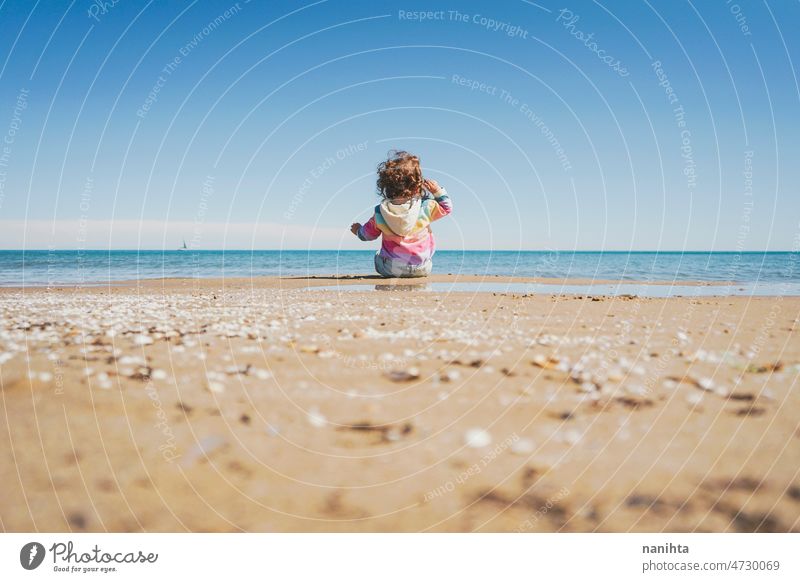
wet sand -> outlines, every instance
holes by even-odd
[[[800,531],[800,297],[663,299],[473,293],[309,291],[308,285],[387,283],[367,277],[305,279],[160,280],[109,287],[0,290],[0,383],[2,398],[0,527],[12,531]]]

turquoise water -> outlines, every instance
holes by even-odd
[[[100,284],[118,281],[167,277],[190,277],[194,278],[373,274],[373,251],[49,251],[0,251],[0,286],[29,285]],[[454,251],[438,251],[434,258],[434,274],[501,275],[527,277],[597,279],[632,281],[730,281],[792,284],[800,281],[800,254],[784,252],[756,253],[658,252]]]

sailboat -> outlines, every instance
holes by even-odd
[[[188,249],[185,239],[183,239],[183,243],[182,247],[180,247],[176,250],[183,251],[189,250]]]

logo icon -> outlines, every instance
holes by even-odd
[[[33,570],[40,566],[45,557],[45,549],[43,545],[37,542],[29,542],[23,546],[20,552],[20,562],[23,568],[27,570]]]

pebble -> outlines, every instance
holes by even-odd
[[[389,429],[384,433],[383,437],[386,441],[391,442],[396,442],[400,440],[402,435],[398,429],[393,427]]]
[[[532,359],[532,363],[541,368],[549,370],[556,370],[564,372],[570,372],[570,365],[566,359],[553,356],[546,357],[541,354],[535,354]]]
[[[715,384],[711,378],[701,378],[696,381],[696,385],[703,390],[710,391],[714,389]]]
[[[155,380],[165,380],[168,378],[168,374],[163,370],[159,369],[155,369],[151,372],[150,377]]]
[[[561,436],[561,441],[571,445],[578,443],[581,439],[583,435],[577,430],[572,429],[564,432]]]
[[[693,392],[686,395],[686,402],[694,406],[695,406],[702,402],[703,398],[702,394],[697,393]]]
[[[225,392],[225,384],[221,382],[215,381],[208,381],[208,388],[211,392],[216,393],[221,393]]]
[[[535,449],[535,443],[530,439],[524,438],[520,438],[511,445],[510,449],[513,454],[520,455],[529,455],[533,453]]]
[[[318,408],[314,407],[308,410],[307,417],[308,422],[315,428],[322,428],[327,424],[327,420],[325,416],[320,412]]]
[[[625,377],[623,371],[618,368],[613,368],[608,371],[607,378],[612,381],[618,382],[623,380]]]
[[[255,369],[254,373],[256,377],[257,378],[261,380],[266,380],[272,377],[272,375],[268,370],[260,369]]]
[[[99,388],[107,390],[112,388],[112,383],[108,374],[104,372],[99,372],[95,377],[96,383]]]
[[[411,367],[406,370],[392,370],[386,373],[386,375],[391,381],[398,382],[402,382],[415,380],[420,377],[420,373],[417,367]]]
[[[461,378],[461,373],[456,370],[448,370],[441,374],[440,379],[446,382],[452,382],[456,381]]]
[[[481,448],[490,445],[492,441],[491,435],[483,429],[479,428],[473,428],[466,431],[464,435],[464,441],[466,445],[472,448]]]
[[[637,384],[630,384],[625,386],[625,391],[629,394],[637,396],[647,396],[648,390],[644,386]]]

